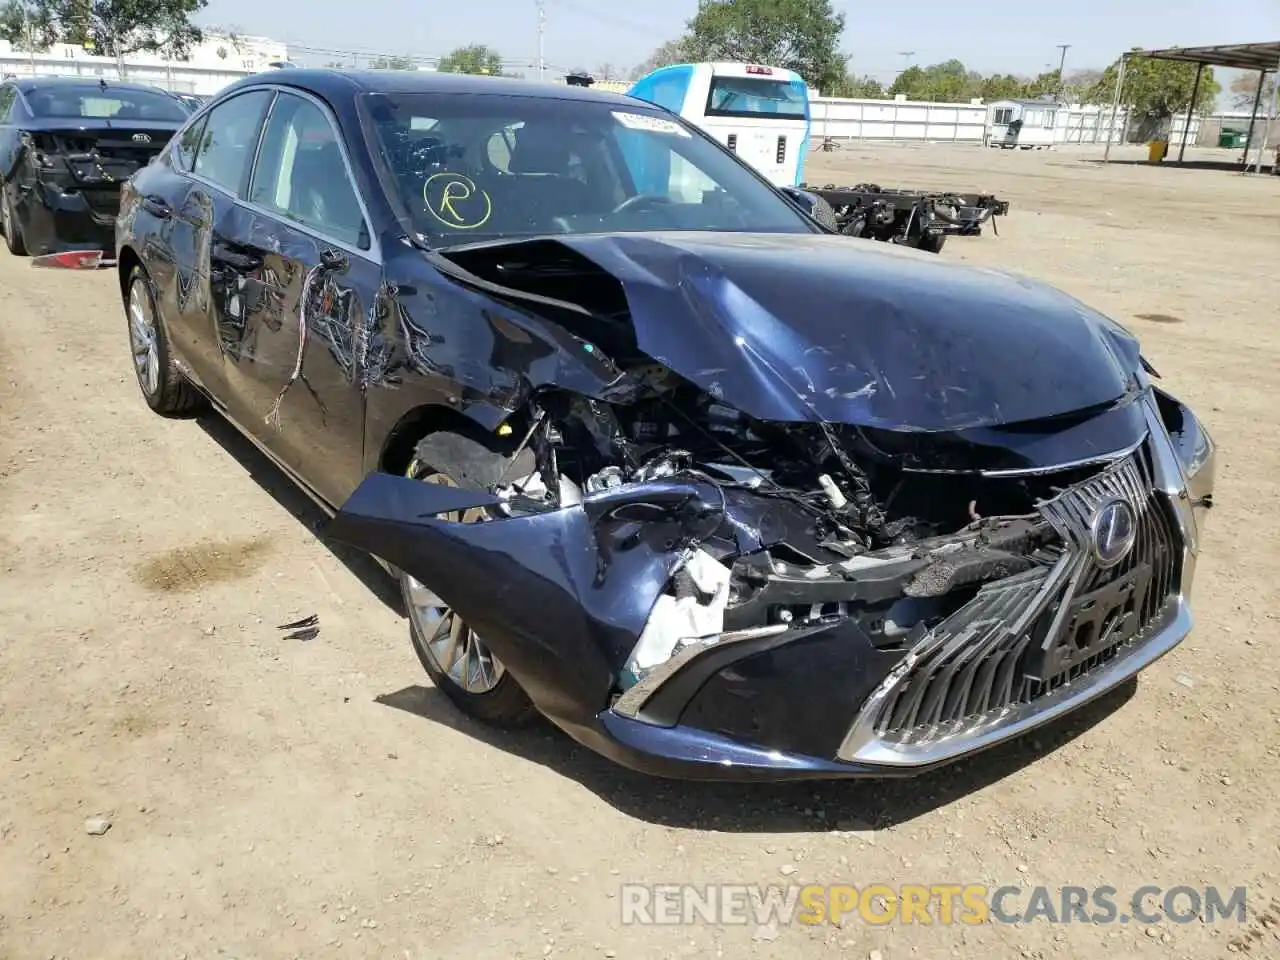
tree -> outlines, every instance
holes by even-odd
[[[1240,74],[1233,80],[1229,88],[1232,98],[1232,106],[1237,109],[1252,109],[1257,94],[1259,75],[1257,71],[1248,71]],[[1259,114],[1265,114],[1274,92],[1276,75],[1272,74],[1263,85],[1259,110]]]
[[[23,0],[8,0],[0,6],[0,38],[8,41],[15,51],[38,51],[47,49],[50,44],[56,40],[56,36],[50,39],[51,27],[46,19],[41,19],[43,12],[35,9],[34,5]]]
[[[1193,90],[1197,68],[1196,64],[1133,56],[1128,57],[1120,103],[1131,108],[1136,115],[1158,122],[1187,110]],[[1106,68],[1098,80],[1085,91],[1085,102],[1108,104],[1113,102],[1120,59]],[[1210,114],[1221,90],[1211,67],[1204,67],[1193,112]]]
[[[15,45],[26,45],[30,29],[31,45],[36,49],[46,49],[54,43],[70,43],[88,47],[99,53],[119,58],[134,52],[145,52],[185,59],[192,47],[203,39],[203,33],[189,19],[207,5],[207,0],[7,0],[0,10],[0,37]]]
[[[1029,99],[1034,99],[1057,93],[1060,87],[1060,75],[1057,68],[1038,75],[1033,79],[1024,84],[1022,97]]]
[[[885,96],[884,89],[878,81],[869,76],[858,77],[850,72],[839,81],[828,88],[818,91],[824,96],[863,99],[880,99]]]
[[[605,62],[598,65],[595,70],[594,75],[595,79],[602,81],[620,80],[622,76],[622,71],[611,63]]]
[[[979,87],[978,96],[987,101],[1021,98],[1024,93],[1025,81],[1011,74],[999,75],[994,74],[983,79]]]
[[[371,65],[371,69],[378,70],[415,70],[416,66],[415,62],[412,58],[405,56],[380,56],[373,61]]]
[[[923,67],[913,66],[903,71],[889,88],[890,97],[902,94],[911,100],[950,102],[962,102],[983,96],[986,79],[979,73],[967,70],[962,62],[956,58]]]
[[[640,79],[658,68],[675,64],[689,62],[690,58],[685,48],[684,38],[668,41],[656,49],[645,61],[633,68],[629,79],[636,80]]]
[[[473,44],[455,49],[441,59],[437,69],[441,72],[472,74],[484,74],[498,76],[502,74],[502,58],[497,51],[483,44]]]
[[[1066,101],[1076,103],[1081,102],[1089,88],[1101,79],[1103,71],[1097,69],[1088,68],[1069,71],[1063,85],[1063,96]]]
[[[696,61],[728,60],[772,65],[796,71],[812,86],[824,91],[838,84],[845,78],[847,58],[838,52],[837,46],[845,24],[845,15],[834,11],[830,0],[702,0],[696,14],[688,23],[689,32],[684,42],[684,50]]]

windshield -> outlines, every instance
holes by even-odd
[[[416,231],[435,246],[553,234],[661,230],[810,233],[817,228],[726,150],[674,118],[638,102],[634,106],[576,100],[485,94],[370,94],[364,99],[396,191],[408,209]]]
[[[804,85],[800,82],[751,77],[714,76],[711,81],[706,112],[707,116],[784,119],[795,120],[805,118],[807,97]]]
[[[168,92],[118,89],[96,85],[80,86],[53,86],[36,89],[26,95],[27,103],[36,118],[65,118],[117,120],[128,122],[150,122],[183,123],[189,114]]]

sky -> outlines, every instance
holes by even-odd
[[[1167,47],[1280,40],[1280,0],[1073,0],[1069,3],[1032,0],[920,0],[875,4],[833,0],[833,6],[847,15],[842,47],[853,71],[888,82],[908,62],[922,65],[957,57],[971,70],[1032,75],[1057,67],[1061,44],[1068,44],[1066,68],[1103,68],[1128,47]],[[488,43],[510,61],[535,62],[537,53],[537,0],[358,0],[358,4],[340,0],[211,0],[198,19],[205,26],[219,26],[312,48],[431,57],[470,43]],[[548,66],[594,70],[605,62],[625,71],[644,60],[660,43],[679,36],[698,5],[696,0],[647,0],[641,4],[613,0],[545,0],[544,51]],[[327,57],[315,53],[294,58],[308,64]]]

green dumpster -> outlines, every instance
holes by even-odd
[[[1224,130],[1220,134],[1217,145],[1221,148],[1237,149],[1243,147],[1246,138],[1244,133],[1236,131],[1228,131]]]

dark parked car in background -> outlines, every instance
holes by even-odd
[[[1125,681],[1179,643],[1191,628],[1188,596],[1214,481],[1214,446],[1192,412],[1162,388],[1131,334],[1078,301],[1034,281],[828,230],[713,139],[658,106],[585,88],[465,76],[287,70],[236,81],[194,116],[159,158],[125,184],[117,235],[119,279],[137,380],[151,409],[172,417],[214,406],[332,515],[327,535],[379,556],[400,580],[415,650],[437,687],[470,715],[501,725],[543,714],[582,743],[636,769],[687,777],[834,777],[919,772],[1042,725]]]
[[[0,224],[9,250],[16,254],[41,254],[78,249],[114,250],[114,225],[121,184],[159,152],[190,113],[164,90],[148,86],[73,78],[33,77],[0,83]]]
[[[201,108],[205,102],[209,99],[207,95],[181,92],[173,92],[170,94],[187,108],[189,112],[193,113]]]

